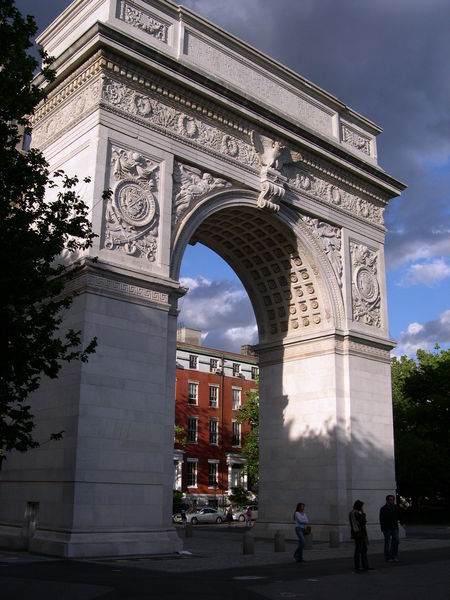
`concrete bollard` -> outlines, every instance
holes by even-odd
[[[184,528],[185,530],[185,537],[188,538],[192,537],[193,533],[193,527],[191,523],[186,523]]]
[[[332,548],[338,548],[340,545],[340,540],[339,531],[335,530],[331,530],[329,533],[329,546]]]
[[[311,532],[309,535],[305,535],[305,546],[304,546],[306,550],[312,549],[313,545],[313,535]]]
[[[251,532],[247,531],[243,536],[243,554],[254,554],[255,550],[254,549],[254,538]]]
[[[283,532],[279,530],[278,529],[275,533],[274,540],[274,551],[277,552],[285,552],[285,537]]]

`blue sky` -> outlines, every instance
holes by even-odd
[[[335,95],[354,109],[383,127],[384,131],[378,138],[379,164],[390,174],[409,185],[401,198],[392,200],[385,215],[388,232],[386,239],[386,257],[390,328],[391,336],[399,343],[395,354],[412,353],[419,347],[431,349],[436,342],[448,347],[450,340],[450,80],[448,69],[450,50],[450,2],[444,0],[278,0],[184,0],[183,4]],[[197,246],[187,248],[181,275],[192,291],[182,300],[180,320],[186,325],[203,328],[206,344],[232,350],[239,349],[240,344],[257,342],[256,329],[250,304],[235,275],[225,263],[205,248]],[[43,28],[69,4],[68,0],[37,3],[29,0],[19,0],[15,3],[21,10],[35,15],[39,26]]]

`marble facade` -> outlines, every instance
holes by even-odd
[[[99,338],[97,353],[86,363],[68,366],[57,381],[45,382],[32,400],[39,440],[56,430],[66,430],[63,441],[7,458],[0,477],[0,543],[58,556],[76,557],[174,552],[181,547],[171,523],[177,299],[185,293],[178,280],[185,245],[199,241],[215,250],[237,272],[253,304],[259,331],[261,422],[261,470],[258,529],[262,535],[277,529],[292,532],[292,511],[299,500],[306,502],[317,539],[347,535],[347,515],[356,496],[366,501],[370,524],[375,526],[378,507],[395,487],[389,352],[393,345],[389,337],[385,277],[383,212],[389,200],[405,187],[378,167],[376,140],[380,128],[319,88],[186,9],[166,0],[75,0],[38,39],[48,53],[56,57],[57,79],[48,87],[48,98],[34,116],[33,144],[43,149],[51,166],[92,178],[80,191],[90,208],[97,241],[82,258],[84,267],[70,287],[79,291],[66,324],[83,330],[85,339]],[[101,199],[104,188],[112,189],[111,199]]]

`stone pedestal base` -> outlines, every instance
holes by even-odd
[[[169,554],[182,550],[182,542],[173,528],[143,531],[77,532],[43,530],[37,529],[32,538],[28,540],[24,538],[22,529],[3,525],[0,529],[0,546],[17,550],[28,550],[35,553],[66,558],[88,558],[114,556]]]

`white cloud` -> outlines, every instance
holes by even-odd
[[[221,280],[209,280],[200,276],[193,279],[181,279],[182,283],[190,288],[188,294],[180,300],[180,311],[179,322],[186,326],[201,329],[203,342],[206,346],[238,352],[242,344],[253,344],[257,342],[257,330],[253,310],[249,299],[243,287],[237,281]]]
[[[410,265],[402,279],[400,285],[406,286],[415,285],[422,285],[431,286],[445,279],[450,276],[450,265],[442,258],[438,258],[428,262],[417,263]]]
[[[406,332],[401,332],[398,338],[398,344],[393,354],[397,356],[405,355],[413,356],[419,348],[430,351],[437,343],[442,346],[448,346],[450,343],[450,310],[446,310],[440,315],[438,319],[427,321],[423,323],[410,323]]]

